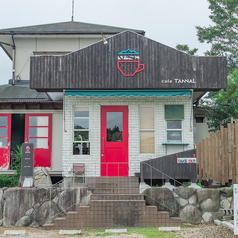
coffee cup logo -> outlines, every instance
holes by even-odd
[[[117,66],[120,72],[125,76],[133,76],[137,73],[144,70],[144,64],[141,64],[139,60],[139,53],[133,50],[127,49],[128,50],[124,50],[119,53],[118,54],[118,59]]]

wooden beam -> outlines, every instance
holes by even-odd
[[[200,183],[202,180],[202,159],[201,155],[202,157],[201,148],[201,143],[202,142],[198,143],[196,154],[197,158],[198,169],[199,181]]]
[[[235,154],[235,158],[236,158],[234,162],[235,172],[236,177],[234,182],[232,183],[238,183],[238,119],[233,120],[235,121],[235,152],[236,150]]]
[[[224,179],[225,183],[228,183],[229,182],[228,177],[228,161],[229,163],[228,156],[227,140],[227,133],[228,135],[227,128],[224,128],[224,140],[223,144],[224,148],[224,157],[223,161],[224,173]]]
[[[206,180],[206,166],[205,165],[206,161],[205,158],[206,160],[205,151],[206,151],[205,140],[202,140],[202,165],[203,165],[202,169],[203,173],[202,172],[203,178],[203,180]]]

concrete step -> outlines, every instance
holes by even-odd
[[[138,194],[92,194],[91,196],[91,200],[144,200],[144,195]]]
[[[95,192],[95,194],[139,194],[139,188],[126,188],[110,189],[97,189],[96,187]]]

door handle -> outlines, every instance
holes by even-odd
[[[103,155],[104,153],[104,136],[103,138]]]

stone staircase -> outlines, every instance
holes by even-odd
[[[146,206],[144,195],[139,195],[139,183],[137,177],[97,177],[96,181],[94,194],[91,197],[90,206],[80,206],[76,212],[68,212],[65,218],[57,218],[54,220],[54,224],[47,224],[43,225],[43,229],[49,230],[54,229],[72,229],[95,228],[110,228],[133,227],[140,227],[147,226],[151,227],[164,226],[180,226],[181,222],[180,218],[170,217],[168,212],[158,212],[156,206]]]

